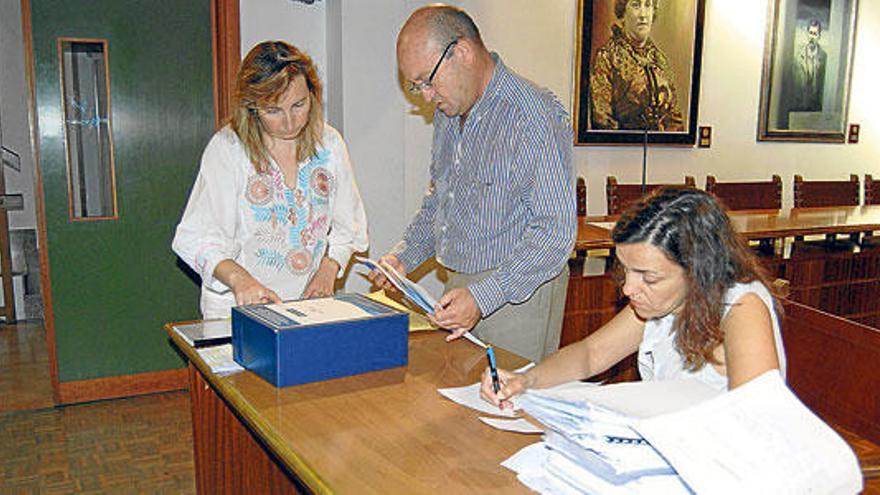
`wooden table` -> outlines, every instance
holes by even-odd
[[[880,230],[880,205],[850,207],[794,208],[776,210],[760,210],[729,212],[735,228],[740,234],[749,239],[777,238],[807,235],[837,233],[844,234],[875,230]],[[613,244],[610,235],[610,226],[619,218],[614,216],[597,216],[593,217],[578,217],[578,233],[575,250],[611,248]]]
[[[271,493],[283,492],[354,493],[528,493],[511,472],[498,464],[527,444],[539,441],[538,436],[499,431],[478,421],[479,413],[447,401],[435,389],[475,383],[486,365],[485,351],[462,339],[447,344],[444,340],[446,332],[422,332],[409,334],[409,366],[327,381],[278,389],[248,371],[224,377],[211,373],[197,353],[167,325],[164,329],[189,361],[194,431],[197,485],[199,493]],[[498,348],[499,367],[516,368],[527,361]]]

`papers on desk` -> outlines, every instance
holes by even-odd
[[[692,489],[699,493],[859,493],[862,488],[862,475],[855,455],[847,443],[833,430],[801,403],[784,383],[777,371],[763,374],[749,383],[716,398],[689,409],[639,422],[638,430],[676,469]]]
[[[460,387],[437,389],[440,394],[458,404],[491,415],[506,417],[515,417],[520,408],[518,404],[519,397],[511,400],[512,408],[503,410],[487,402],[481,398],[479,394],[481,383],[478,382],[471,385]],[[513,372],[517,373],[522,373],[535,366],[535,363],[529,363]]]
[[[480,417],[479,420],[488,425],[500,430],[526,434],[540,434],[545,431],[541,428],[534,425],[527,420],[522,418],[514,419],[507,419],[484,417]]]
[[[207,364],[213,373],[220,374],[227,374],[243,370],[244,368],[235,362],[233,358],[233,350],[231,344],[227,344],[197,349],[197,352],[205,363]]]
[[[547,427],[542,449],[532,445],[501,464],[515,471],[522,482],[540,493],[803,493],[856,493],[863,484],[855,454],[838,435],[814,415],[789,390],[775,369],[728,393],[718,393],[696,381],[653,381],[611,385],[590,389],[559,391],[529,391],[520,402],[524,410]]]

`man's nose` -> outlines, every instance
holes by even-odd
[[[428,85],[421,88],[420,94],[422,98],[426,101],[431,101],[436,94],[436,91],[433,85]]]

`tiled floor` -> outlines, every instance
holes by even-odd
[[[40,321],[0,326],[0,494],[141,493],[195,494],[190,403],[187,391],[53,408],[44,330]]]
[[[31,411],[0,414],[0,493],[92,493],[96,494],[129,493],[157,493],[180,494],[195,493],[195,487],[189,395],[186,391]]]
[[[38,409],[53,406],[48,359],[44,330],[41,321],[28,321],[15,324],[0,324],[0,413],[11,411]]]

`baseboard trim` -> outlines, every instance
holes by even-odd
[[[186,368],[170,370],[77,381],[60,382],[59,391],[60,404],[68,404],[149,394],[154,393],[188,389],[188,374]]]

